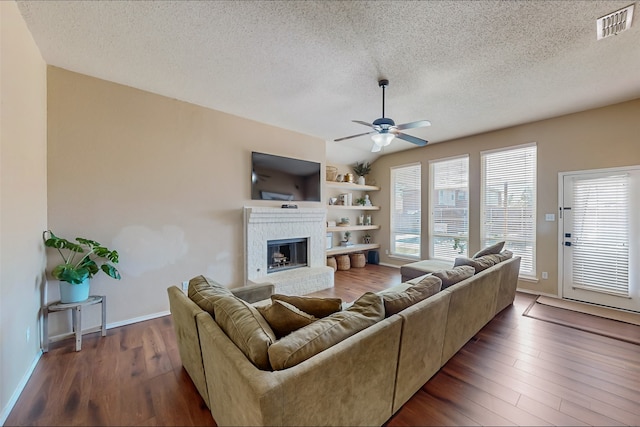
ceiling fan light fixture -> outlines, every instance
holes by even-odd
[[[382,133],[377,133],[372,135],[371,137],[374,143],[379,146],[381,147],[388,146],[392,141],[395,137],[395,135],[391,133],[385,132],[380,132]]]

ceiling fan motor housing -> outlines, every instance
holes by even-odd
[[[375,120],[372,124],[375,126],[378,126],[382,129],[388,129],[395,126],[395,122],[391,119],[382,117],[384,118],[379,118]]]

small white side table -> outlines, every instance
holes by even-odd
[[[62,340],[70,336],[75,335],[76,347],[76,351],[80,351],[82,342],[82,334],[101,331],[101,336],[106,336],[106,296],[101,296],[93,295],[83,301],[72,303],[62,303],[58,301],[50,303],[43,307],[43,352],[48,352],[48,347],[50,342]],[[64,310],[72,310],[73,331],[67,334],[64,334],[53,339],[49,339],[48,332],[48,316],[50,312],[66,311]],[[101,304],[101,310],[102,318],[101,325],[96,327],[90,328],[83,331],[81,327],[81,315],[83,307],[89,306],[95,304]]]

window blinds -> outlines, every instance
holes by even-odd
[[[587,179],[576,179],[573,184],[573,204],[572,208],[573,222],[573,266],[572,270],[574,287],[624,296],[629,296],[629,176],[626,175]]]
[[[398,256],[419,258],[421,253],[420,249],[421,245],[421,164],[416,164],[392,168],[391,173],[392,194],[391,207],[391,253]]]
[[[521,263],[520,274],[534,276],[536,272],[535,258],[536,246],[536,163],[537,151],[535,145],[527,145],[509,149],[485,152],[481,153],[482,162],[481,219],[481,242],[483,247],[505,240],[505,249],[511,250],[516,255],[521,257]]]
[[[451,159],[439,160],[431,162],[430,196],[431,202],[430,241],[431,258],[453,260],[457,257],[468,256],[469,210],[468,185],[468,170],[469,160],[467,156]]]

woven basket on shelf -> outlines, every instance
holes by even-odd
[[[361,268],[365,267],[366,261],[364,254],[365,253],[354,253],[350,254],[350,263],[351,267],[356,268]]]
[[[333,166],[326,166],[326,181],[335,181],[337,177],[337,171],[338,171],[337,167]]]
[[[327,257],[327,266],[332,267],[334,271],[334,273],[337,269],[337,265],[335,257],[334,257],[330,256],[332,257]]]
[[[346,255],[340,255],[336,256],[337,266],[337,270],[349,270],[351,267],[349,255],[344,254]]]

